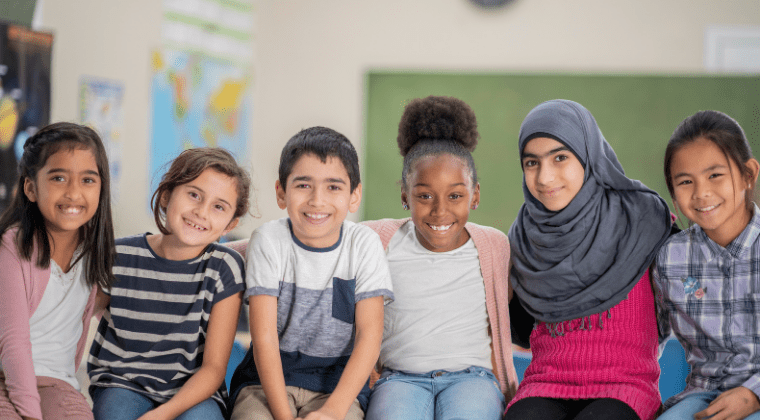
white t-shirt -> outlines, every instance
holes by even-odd
[[[35,375],[50,377],[63,380],[79,391],[79,384],[75,376],[75,361],[77,346],[83,331],[83,316],[92,288],[86,284],[84,276],[83,258],[66,273],[51,259],[51,275],[40,303],[30,319],[30,334]]]
[[[488,333],[488,320],[484,281],[481,272],[477,249],[471,239],[457,249],[446,252],[432,252],[423,247],[417,239],[413,222],[409,221],[399,228],[388,245],[387,254],[393,285],[395,300],[385,307],[384,318],[385,325],[379,363],[385,368],[416,373],[423,373],[436,370],[457,371],[476,366],[492,369],[491,358],[491,339]]]

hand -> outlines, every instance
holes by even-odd
[[[332,412],[324,407],[323,407],[318,410],[310,413],[304,418],[298,418],[295,420],[343,420],[337,413]]]
[[[709,419],[712,420],[741,420],[760,409],[760,401],[756,395],[746,387],[741,386],[721,393],[716,399],[712,401],[706,409],[695,414],[695,420]]]
[[[152,410],[151,410],[144,414],[136,420],[172,420],[167,417],[161,414],[159,410],[157,408]]]

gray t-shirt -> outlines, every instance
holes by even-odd
[[[391,239],[387,249],[395,300],[385,307],[384,321],[385,325],[380,357],[380,363],[384,368],[417,373],[423,373],[435,370],[456,371],[476,366],[492,369],[491,358],[491,339],[488,333],[488,318],[486,306],[484,281],[481,273],[478,252],[471,239],[457,249],[446,252],[431,252],[420,245],[415,233],[414,224],[410,221],[401,226]]]

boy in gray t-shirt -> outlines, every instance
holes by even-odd
[[[390,276],[383,248],[378,236],[371,229],[345,220],[347,213],[358,211],[361,198],[358,158],[352,144],[338,132],[322,127],[314,127],[301,131],[289,140],[282,152],[276,191],[279,208],[287,210],[289,217],[269,222],[254,231],[247,249],[246,295],[250,304],[252,347],[234,374],[231,384],[231,399],[235,403],[232,420],[256,418],[291,419],[295,417],[326,419],[363,419],[369,392],[368,377],[378,357],[383,331],[383,304],[393,299]]]

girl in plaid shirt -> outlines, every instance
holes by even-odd
[[[716,111],[703,111],[690,116],[679,125],[667,145],[664,165],[666,182],[675,206],[691,223],[690,228],[670,237],[657,255],[654,273],[661,344],[673,332],[683,346],[691,369],[685,390],[664,403],[667,411],[659,419],[743,419],[760,420],[760,244],[760,213],[751,198],[760,167],[752,154],[743,130],[731,117]]]

